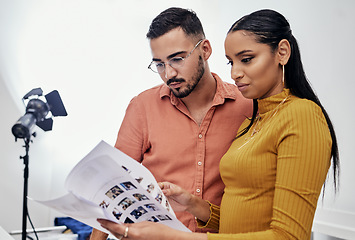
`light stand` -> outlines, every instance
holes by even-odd
[[[15,124],[12,128],[12,132],[15,137],[15,141],[17,141],[17,138],[23,138],[25,143],[25,155],[20,157],[23,161],[25,166],[24,169],[24,178],[23,201],[22,229],[22,240],[26,240],[27,236],[27,229],[26,229],[28,213],[27,200],[28,191],[29,165],[29,145],[31,141],[31,136],[36,136],[35,132],[32,132],[34,127],[36,125],[44,131],[48,131],[52,130],[53,121],[51,117],[47,118],[46,117],[49,112],[51,112],[53,116],[67,116],[67,113],[58,92],[55,90],[44,96],[46,97],[47,103],[38,98],[43,94],[41,87],[33,89],[23,97],[23,100],[27,99],[32,96],[37,96],[37,98],[32,98],[28,103],[26,107],[26,111],[25,115],[20,118]],[[32,224],[31,220],[29,219],[31,223]]]
[[[27,204],[28,186],[29,168],[28,169],[29,161],[29,154],[28,156],[29,148],[30,138],[24,138],[25,145],[22,147],[25,147],[25,155],[20,157],[21,160],[22,158],[25,166],[24,169],[24,179],[23,198],[23,206],[22,225],[22,240],[26,240],[27,235],[26,228],[27,230],[26,224],[27,226],[27,217],[28,213]]]

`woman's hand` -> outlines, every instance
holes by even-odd
[[[97,220],[101,225],[101,226],[110,231],[117,239],[134,240],[162,240],[171,239],[169,240],[177,239],[181,240],[198,239],[204,240],[208,238],[206,234],[201,234],[184,232],[176,230],[162,224],[158,223],[149,222],[147,221],[138,223],[128,224],[118,224],[111,221],[102,219]]]
[[[176,185],[169,182],[160,182],[159,185],[162,190],[164,194],[168,199],[174,211],[188,211],[189,208],[191,208],[192,200],[193,195],[180,187]]]
[[[187,211],[202,221],[207,222],[210,216],[210,207],[209,203],[202,199],[190,193],[178,186],[174,184],[167,182],[160,182],[159,185],[165,195],[168,199],[174,211]]]

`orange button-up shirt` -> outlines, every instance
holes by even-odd
[[[252,102],[244,98],[234,84],[223,82],[217,75],[213,74],[217,84],[216,92],[214,97],[212,106],[207,113],[200,126],[194,121],[186,107],[180,99],[174,96],[168,87],[164,84],[158,86],[145,91],[132,99],[128,107],[123,121],[119,131],[115,147],[141,163],[150,170],[158,182],[163,181],[168,181],[176,184],[196,195],[214,204],[219,205],[223,194],[224,186],[219,173],[219,163],[221,158],[227,150],[236,136],[238,128],[246,117],[251,115],[252,109]],[[188,213],[176,212],[177,218],[193,231],[203,231],[197,227],[193,216]]]

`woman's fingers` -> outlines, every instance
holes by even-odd
[[[144,240],[148,239],[161,240],[169,239],[171,236],[171,232],[174,231],[178,233],[181,231],[174,230],[162,224],[158,223],[154,223],[146,221],[137,223],[127,224],[119,224],[108,220],[102,219],[97,219],[101,226],[108,230],[118,239],[126,240],[124,239],[133,240]]]
[[[120,239],[125,233],[126,226],[124,225],[118,224],[113,222],[109,220],[103,219],[97,219],[97,220],[103,228],[104,228],[110,231],[116,238]]]
[[[175,190],[180,190],[181,192],[181,188],[176,185],[169,182],[159,182],[158,184],[164,194],[167,196],[173,195],[178,193],[180,193]]]

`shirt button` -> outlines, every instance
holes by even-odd
[[[201,160],[200,162],[199,160],[198,165],[201,166],[202,164]]]
[[[200,189],[196,189],[196,192],[199,193],[200,193],[201,190]]]
[[[200,134],[197,136],[201,139],[203,136],[204,135]]]

